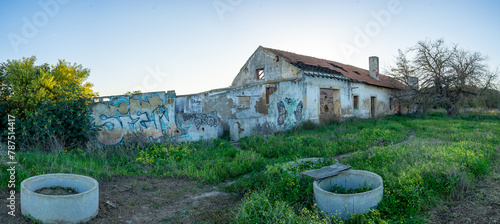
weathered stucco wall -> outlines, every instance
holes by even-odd
[[[217,138],[223,135],[223,131],[222,126],[220,120],[217,116],[217,114],[212,112],[213,113],[180,113],[176,114],[176,121],[178,130],[183,130],[184,134],[177,136],[177,141],[197,141],[203,139],[208,139]]]
[[[229,131],[233,140],[238,140],[242,137],[287,130],[305,120],[318,122],[354,116],[366,118],[395,113],[397,107],[390,108],[392,89],[366,84],[374,80],[364,79],[357,84],[355,78],[344,76],[338,71],[325,68],[331,65],[345,71],[343,68],[330,64],[322,64],[320,59],[297,55],[291,60],[285,52],[259,47],[248,60],[234,79],[231,87],[191,95],[175,96],[175,92],[144,93],[131,96],[118,96],[108,97],[108,102],[101,97],[91,106],[92,118],[95,125],[103,127],[98,139],[105,144],[116,144],[131,135],[144,134],[146,139],[154,140],[164,136],[171,137],[181,141],[188,141],[221,136],[223,131]],[[259,80],[256,72],[262,68],[265,76]],[[302,66],[296,59],[302,57],[308,66]],[[354,96],[358,97],[358,108],[354,108]],[[289,63],[294,63],[305,71]],[[353,72],[361,75],[358,71]]]
[[[91,119],[94,125],[101,127],[101,131],[99,132],[98,139],[101,143],[108,145],[116,144],[122,141],[125,137],[140,133],[144,136],[137,136],[139,137],[154,140],[165,135],[171,135],[176,131],[175,118],[175,93],[157,92],[153,93],[138,94],[131,96],[116,96],[95,98],[90,107],[91,115]]]
[[[232,82],[232,86],[238,86],[252,84],[271,82],[277,82],[285,80],[297,78],[301,78],[299,69],[287,62],[280,57],[270,51],[263,48],[264,47],[259,47],[254,53],[248,60],[245,64]],[[265,79],[261,80],[258,80],[256,70],[258,69],[264,69]]]
[[[304,81],[306,84],[307,99],[305,104],[308,112],[309,119],[315,121],[319,121],[322,110],[321,105],[322,96],[321,95],[321,89],[333,89],[335,98],[334,105],[336,114],[339,105],[341,109],[341,118],[349,117],[353,116],[365,118],[371,118],[371,97],[375,97],[375,117],[395,113],[397,109],[394,102],[392,110],[390,108],[390,98],[392,98],[393,90],[385,88],[340,80],[305,76]],[[354,96],[358,96],[358,109],[354,109]],[[337,103],[337,98],[340,101]]]
[[[94,100],[90,106],[90,115],[93,125],[101,128],[97,139],[102,143],[108,145],[113,145],[131,138],[145,140],[156,140],[162,137],[174,138],[179,141],[184,141],[199,140],[201,137],[206,138],[214,138],[222,135],[222,127],[219,120],[215,114],[206,113],[201,115],[201,109],[197,105],[193,104],[189,113],[176,113],[176,97],[175,92],[169,91],[168,93],[160,92],[137,94],[130,96],[125,95],[94,98]]]
[[[327,89],[333,90],[333,94],[334,98],[333,103],[334,108],[333,109],[335,117],[333,118],[339,118],[353,115],[352,114],[352,104],[350,95],[351,93],[351,82],[343,81],[335,79],[329,78],[323,78],[304,76],[304,81],[306,85],[306,92],[307,97],[306,102],[308,114],[309,119],[313,121],[319,122],[321,112],[325,110],[322,107],[322,100],[324,100],[321,94],[321,89]]]
[[[266,103],[266,89],[269,85],[262,85],[257,87],[253,87],[255,96],[251,101],[252,103],[250,107],[236,113],[236,118],[229,119],[229,122],[231,139],[236,140],[246,136],[270,133],[287,130],[307,118],[304,106],[303,81],[283,81],[272,86],[275,90],[269,97],[269,103]]]
[[[353,84],[354,87],[358,87],[353,89],[353,96],[355,95],[359,96],[359,109],[354,111],[354,115],[358,117],[367,118],[371,118],[371,97],[375,97],[375,117],[392,114],[396,113],[395,106],[391,111],[390,106],[390,100],[392,97],[393,90],[385,88],[375,86],[360,84]],[[352,103],[352,96],[351,101]]]

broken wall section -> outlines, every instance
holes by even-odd
[[[301,70],[287,62],[284,58],[277,55],[268,49],[259,46],[255,52],[251,56],[240,70],[234,79],[231,86],[234,87],[245,85],[259,84],[263,84],[271,82],[278,82],[286,80],[299,79],[301,78]],[[261,76],[259,75],[259,71],[261,72]]]
[[[304,99],[303,82],[299,80],[297,81],[284,81],[277,83],[261,83],[215,90],[203,93],[182,96],[178,96],[176,108],[177,113],[189,111],[193,111],[198,105],[190,103],[195,99],[201,103],[201,109],[202,113],[212,113],[219,117],[221,125],[224,131],[229,132],[232,140],[238,140],[243,137],[259,134],[267,134],[287,130],[304,120]]]
[[[130,96],[124,95],[101,97],[94,98],[90,106],[90,116],[93,126],[102,128],[97,135],[98,139],[102,144],[109,145],[117,144],[127,140],[136,139],[147,141],[153,141],[158,140],[163,137],[174,139],[178,141],[194,141],[204,138],[214,138],[219,137],[222,133],[219,119],[213,114],[191,113],[187,116],[194,119],[179,120],[179,116],[183,118],[183,113],[176,113],[176,95],[174,90],[167,92],[156,92],[136,94]]]
[[[238,140],[243,137],[261,134],[268,134],[276,132],[288,130],[302,121],[306,119],[305,114],[303,88],[303,83],[300,81],[284,81],[274,84],[265,84],[258,86],[258,92],[256,92],[255,97],[250,99],[251,105],[247,108],[243,108],[237,111],[236,117],[228,120],[230,128],[230,135],[232,140]]]

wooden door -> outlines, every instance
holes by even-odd
[[[339,90],[329,89],[320,89],[320,98],[319,102],[320,110],[320,115],[319,113],[320,120],[329,121],[340,118],[341,114],[340,115],[341,111],[340,98]]]
[[[331,89],[320,89],[320,101],[319,99],[320,105],[320,119],[322,120],[331,119],[333,116],[334,109],[333,94],[333,90]]]

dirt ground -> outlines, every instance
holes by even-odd
[[[87,223],[92,224],[99,224],[103,223],[107,224],[122,223],[126,224],[155,223],[229,223],[236,207],[240,201],[239,197],[226,193],[220,192],[217,186],[209,186],[196,181],[171,178],[161,178],[142,176],[140,177],[119,177],[108,180],[100,180],[99,212],[96,218]],[[20,212],[19,193],[16,193],[16,210],[15,217],[8,215],[6,206],[1,206],[0,223],[4,224],[22,224],[35,223],[24,219]],[[7,192],[1,192],[1,198],[8,198]]]
[[[439,205],[438,208],[430,212],[431,219],[429,221],[432,223],[453,223],[457,224],[462,223],[479,223],[483,224],[492,223],[500,223],[500,158],[496,157],[494,160],[491,173],[482,180],[478,182],[477,186],[460,201],[450,205]]]

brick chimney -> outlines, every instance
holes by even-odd
[[[369,58],[369,73],[370,77],[379,81],[379,58],[376,56],[372,56],[370,57]]]

